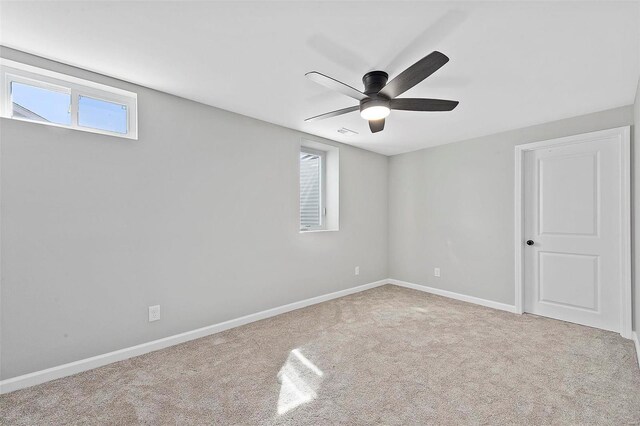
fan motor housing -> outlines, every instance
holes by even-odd
[[[373,95],[375,96],[360,101],[360,112],[366,109],[373,107],[380,106],[388,108],[390,107],[389,99],[381,96],[377,96]]]
[[[367,95],[373,95],[378,93],[386,84],[388,80],[388,74],[383,71],[372,71],[365,74],[362,79],[365,88],[364,93]]]

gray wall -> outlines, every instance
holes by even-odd
[[[391,157],[389,172],[389,273],[392,278],[513,305],[515,297],[514,290],[514,145],[633,124],[633,105],[615,109],[422,150]],[[441,279],[433,276],[433,267],[441,267]]]
[[[0,119],[2,219],[0,375],[3,379],[130,346],[303,299],[390,277],[513,305],[513,225],[514,145],[629,124],[640,122],[640,91],[636,96],[635,110],[630,106],[409,153],[389,158],[158,92],[3,48],[0,56],[138,92],[140,139],[135,141]],[[340,146],[340,232],[298,234],[297,149],[302,137]],[[161,304],[162,321],[147,323],[147,306]],[[640,291],[636,291],[636,330],[640,330]],[[640,173],[635,173],[636,201],[640,199]],[[441,267],[442,278],[433,277],[433,267]],[[635,149],[635,164],[640,164],[640,150]],[[361,276],[354,276],[355,265],[360,266]],[[640,267],[640,255],[636,254],[636,272]],[[640,207],[634,211],[640,223]]]
[[[1,56],[138,92],[140,140],[136,141],[1,119],[1,186],[2,200],[1,377],[5,379],[201,327],[307,298],[387,278],[387,207],[388,157],[328,141],[159,92],[103,77],[3,48]],[[298,234],[298,145],[303,137],[340,146],[340,231],[334,232]],[[147,306],[156,304],[162,307],[162,320],[152,323],[147,322]],[[354,266],[360,266],[360,276],[354,276]]]
[[[633,159],[632,175],[633,177],[633,207],[634,211],[632,228],[633,229],[634,277],[634,295],[635,299],[634,312],[635,331],[640,335],[640,169],[640,79],[637,87],[634,108],[634,124],[632,129],[633,141],[632,145]]]

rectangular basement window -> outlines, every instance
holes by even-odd
[[[300,207],[299,228],[302,233],[312,232],[335,231],[339,230],[339,149],[335,146],[303,139],[299,151],[299,203]]]
[[[7,118],[72,129],[133,139],[137,139],[137,94],[113,87],[0,58],[0,115]]]
[[[324,162],[325,157],[323,152],[302,147],[300,151],[300,229],[304,231],[317,230],[324,229],[324,218],[325,214],[324,199],[324,173],[325,169]]]

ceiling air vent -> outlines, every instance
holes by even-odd
[[[352,130],[343,127],[339,129],[336,131],[346,136],[356,135],[359,133]]]

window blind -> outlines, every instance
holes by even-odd
[[[322,156],[304,152],[300,152],[300,223],[301,229],[311,229],[321,227],[321,178]]]

